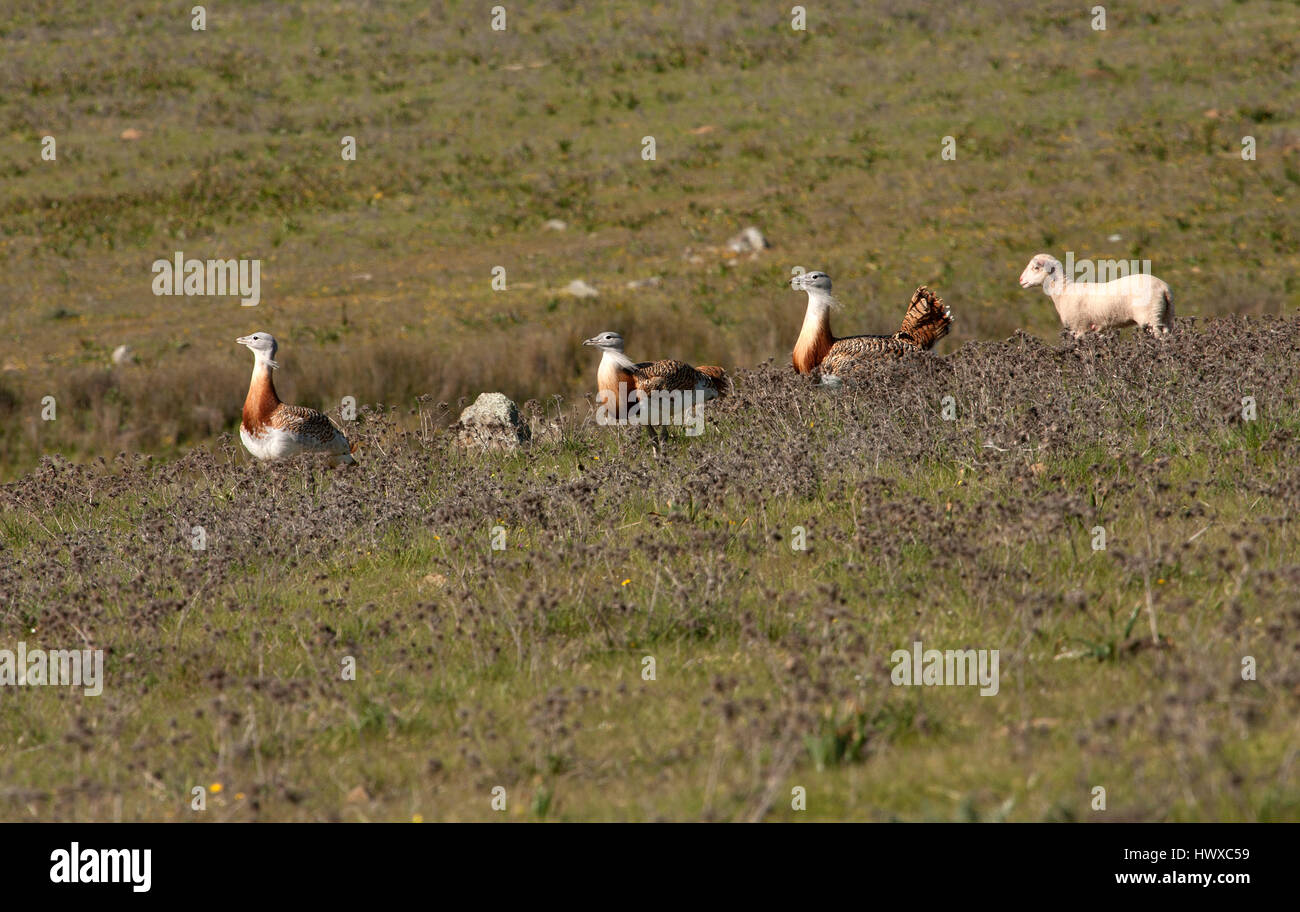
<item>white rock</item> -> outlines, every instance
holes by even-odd
[[[459,423],[454,426],[458,441],[466,447],[513,450],[527,442],[531,436],[529,427],[521,420],[516,404],[501,392],[481,393],[474,403],[461,412]]]
[[[762,233],[757,227],[749,226],[729,241],[727,245],[731,250],[737,253],[755,252],[770,247],[770,244]]]
[[[567,293],[578,298],[590,298],[597,297],[599,293],[593,286],[580,279],[575,279],[563,290]]]
[[[133,362],[134,358],[134,352],[128,345],[120,345],[114,349],[111,357],[114,364],[120,366],[124,366]]]
[[[567,223],[558,219],[550,219],[544,223],[543,230],[559,231],[563,231],[567,230]]]

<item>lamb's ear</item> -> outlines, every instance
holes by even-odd
[[[1049,275],[1055,273],[1055,264],[1047,260],[1043,265],[1046,271]]]

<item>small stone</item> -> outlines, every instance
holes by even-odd
[[[556,231],[563,231],[567,230],[568,224],[562,220],[556,219],[550,219],[544,223],[543,228],[545,230]]]
[[[133,363],[134,359],[134,352],[128,345],[119,345],[114,350],[111,357],[114,364],[120,366],[124,366]]]
[[[593,298],[598,296],[599,292],[591,285],[580,279],[575,279],[564,289],[567,294],[580,298]]]
[[[756,252],[770,247],[770,244],[762,233],[757,227],[749,226],[729,241],[726,247],[737,253]]]
[[[473,404],[462,411],[459,421],[453,428],[461,445],[486,450],[515,450],[530,440],[531,436],[528,426],[521,419],[516,404],[501,392],[481,393]]]

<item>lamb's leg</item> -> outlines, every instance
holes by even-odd
[[[1165,335],[1172,331],[1174,318],[1174,304],[1170,290],[1166,286],[1163,291],[1161,297],[1162,308],[1158,321]]]

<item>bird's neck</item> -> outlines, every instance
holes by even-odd
[[[598,369],[598,392],[607,409],[616,409],[619,417],[625,413],[627,401],[631,398],[636,385],[632,372],[636,365],[622,352],[605,351]]]
[[[280,402],[273,383],[272,368],[260,360],[255,363],[248,393],[244,405],[242,416],[243,427],[251,431],[264,423]]]
[[[808,290],[808,303],[802,327],[793,354],[794,367],[801,373],[808,373],[822,361],[835,341],[831,331],[829,315],[832,303],[830,296],[815,290]]]
[[[629,372],[634,369],[635,363],[623,352],[609,350],[605,350],[603,355],[601,367],[602,372],[608,370],[620,370]]]

